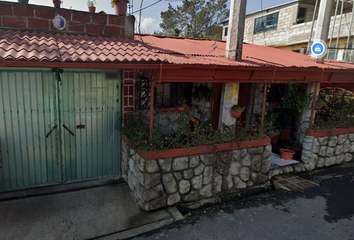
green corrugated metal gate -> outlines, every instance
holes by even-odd
[[[0,136],[0,191],[9,191],[34,187],[95,179],[118,177],[120,170],[120,121],[121,75],[113,72],[70,70],[64,69],[64,73],[56,73],[51,70],[23,69],[10,70],[6,69],[0,69]]]

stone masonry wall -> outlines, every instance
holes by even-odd
[[[305,166],[306,170],[313,170],[316,168],[320,168],[330,166],[344,162],[349,162],[353,160],[354,148],[354,132],[349,134],[343,134],[332,136],[321,137],[317,138],[310,136],[305,136],[303,144],[303,148],[302,155],[301,159]]]
[[[146,160],[140,155],[123,142],[123,177],[128,184],[135,199],[139,205],[144,210],[149,211],[183,202],[190,202],[220,194],[238,191],[242,189],[267,182],[270,165],[271,145],[263,147],[259,147],[214,153],[187,156],[152,160]]]

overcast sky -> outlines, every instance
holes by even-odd
[[[160,12],[167,10],[168,4],[170,3],[174,6],[181,4],[183,0],[164,0],[147,9],[142,11],[142,15],[141,30],[142,33],[152,33],[156,30],[159,30],[159,24],[161,21],[160,16]],[[247,7],[247,13],[253,12],[261,9],[261,1],[263,4],[263,8],[267,8],[273,6],[292,1],[294,0],[248,0]],[[87,11],[87,0],[62,0],[63,4],[62,7],[65,8]],[[110,0],[96,0],[97,6],[97,11],[104,11],[109,14],[115,14],[114,10],[110,4]],[[30,4],[42,5],[53,6],[52,0],[29,0]],[[134,12],[140,9],[140,5],[142,0],[130,0],[133,5]],[[156,2],[158,0],[143,0],[143,7],[151,4]],[[6,0],[8,1],[17,2],[17,0]],[[138,16],[137,19],[138,22]]]

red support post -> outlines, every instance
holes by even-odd
[[[264,85],[263,101],[262,106],[261,124],[262,129],[263,127],[264,120],[265,110],[266,98],[267,92],[267,88],[268,86],[266,82]]]
[[[317,98],[317,94],[320,83],[316,83],[315,88],[314,94],[313,95],[313,99],[311,113],[309,127],[309,129],[311,129],[313,124],[314,116],[315,107]]]
[[[154,88],[155,82],[153,81],[151,81],[151,85],[150,102],[150,138],[152,138],[153,123],[153,119],[154,103]]]

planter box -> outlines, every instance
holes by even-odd
[[[234,142],[219,144],[203,146],[199,146],[188,148],[184,148],[165,150],[141,152],[138,153],[145,159],[148,160],[166,158],[186,156],[193,155],[209,153],[220,151],[234,150],[254,147],[265,146],[270,144],[270,138],[266,138],[264,139],[256,140],[244,141],[237,143]]]
[[[322,130],[317,130],[307,129],[305,135],[308,136],[312,136],[317,138],[319,137],[332,136],[337,135],[350,133],[354,133],[354,128],[336,128],[338,129]]]

